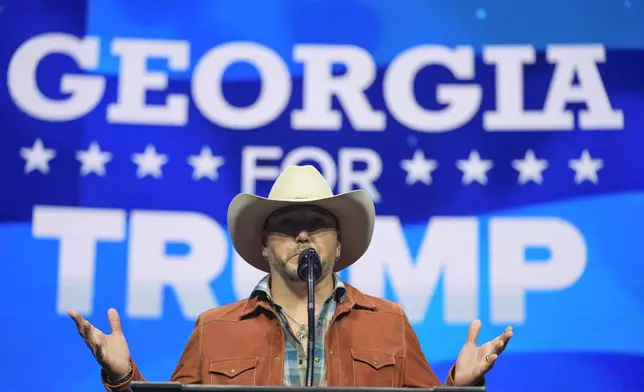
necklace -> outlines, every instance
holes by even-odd
[[[300,324],[300,323],[286,312],[282,310],[283,313],[296,324],[299,328],[299,329],[295,335],[298,340],[299,340],[301,344],[308,336],[308,327],[305,325]]]

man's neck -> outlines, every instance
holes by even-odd
[[[306,318],[307,304],[307,291],[306,282],[297,282],[287,281],[277,274],[271,275],[271,282],[270,286],[271,296],[275,302],[285,309],[290,315],[299,319],[303,317]],[[324,277],[316,283],[315,288],[316,315],[319,312],[323,304],[333,292],[334,288],[334,277],[332,273]]]

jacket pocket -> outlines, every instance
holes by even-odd
[[[210,361],[209,367],[210,377],[210,384],[217,385],[242,385],[246,386],[251,385],[256,385],[255,381],[258,358],[254,357],[255,358],[245,358]]]
[[[394,387],[395,383],[395,360],[393,355],[384,353],[364,351],[351,350],[353,370],[353,379],[355,387]]]

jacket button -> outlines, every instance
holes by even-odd
[[[230,371],[230,373],[235,373],[235,369],[233,367]]]
[[[334,355],[334,351],[332,350],[330,350],[329,353],[332,357]]]
[[[279,357],[275,357],[274,360],[275,362],[279,362],[280,358],[279,360]]]
[[[373,363],[374,365],[378,365],[378,361],[376,360],[374,360]]]

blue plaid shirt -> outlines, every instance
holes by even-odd
[[[303,347],[289,326],[288,318],[280,306],[273,301],[270,293],[269,274],[256,285],[250,297],[263,293],[281,320],[286,339],[285,350],[284,373],[283,382],[284,386],[306,386],[307,349],[305,340]],[[326,386],[325,338],[338,304],[343,302],[346,296],[346,288],[337,275],[334,275],[335,288],[332,295],[325,301],[321,310],[316,317],[316,331],[314,352],[315,356],[314,363],[313,386]]]

